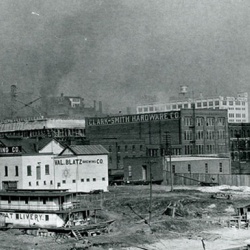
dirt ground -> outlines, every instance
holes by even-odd
[[[241,229],[228,227],[228,221],[235,213],[235,207],[241,205],[250,204],[250,191],[243,188],[229,187],[188,187],[175,187],[174,191],[170,192],[169,187],[153,185],[151,209],[151,219],[149,215],[150,205],[150,197],[149,186],[121,186],[111,187],[109,192],[102,195],[100,202],[103,208],[97,215],[97,221],[116,220],[109,229],[111,233],[93,237],[87,237],[92,244],[91,250],[107,249],[111,250],[120,249],[134,250],[135,249],[162,250],[174,249],[177,250],[199,249],[204,250],[225,249],[250,244],[250,229]],[[67,250],[71,249],[76,242],[75,238],[59,238],[41,237],[24,234],[18,230],[11,229],[6,231],[0,231],[0,249],[11,249],[38,250],[42,249]],[[232,199],[226,199],[222,198],[218,199],[211,198],[212,194],[219,192],[232,195]],[[167,207],[175,207],[175,215],[173,218],[171,212]]]

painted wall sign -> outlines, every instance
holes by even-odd
[[[76,159],[68,159],[65,158],[61,159],[55,159],[54,161],[55,165],[82,165],[88,163],[86,164],[92,163],[99,164],[103,164],[103,159],[90,160]]]
[[[148,114],[128,115],[122,116],[95,118],[88,118],[87,121],[87,125],[90,126],[108,125],[119,124],[123,124],[140,122],[157,121],[162,120],[166,120],[179,119],[180,117],[180,113],[179,111],[173,111],[175,112],[170,112],[152,113]]]
[[[10,154],[21,153],[22,151],[22,147],[20,146],[13,146],[9,147],[0,147],[0,154]]]
[[[17,213],[5,212],[7,213],[2,212],[6,218],[14,220],[27,220],[37,222],[43,221],[47,220],[45,218],[45,214],[41,214],[27,213]]]

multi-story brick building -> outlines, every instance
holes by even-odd
[[[250,174],[250,123],[236,123],[238,124],[229,123],[230,146],[230,150],[232,163],[232,172],[236,174]]]
[[[223,155],[228,154],[229,150],[228,125],[227,118],[227,110],[199,109],[183,109],[179,111],[163,112],[151,114],[141,114],[117,116],[87,118],[85,122],[86,130],[86,137],[90,142],[90,144],[101,144],[110,152],[109,157],[109,170],[122,169],[124,166],[124,159],[129,158],[139,158],[162,157],[165,153],[167,135],[171,137],[171,151],[173,155]]]

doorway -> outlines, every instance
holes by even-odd
[[[144,165],[142,167],[142,180],[147,180],[147,167],[148,166]]]

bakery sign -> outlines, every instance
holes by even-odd
[[[7,146],[9,147],[0,146],[0,154],[12,154],[21,153],[22,151],[22,147],[20,146]]]
[[[90,126],[108,125],[119,124],[123,124],[141,122],[159,121],[164,120],[175,120],[180,118],[180,112],[178,111],[173,111],[171,112],[152,113],[146,114],[130,115],[106,117],[101,117],[87,118],[87,125]]]

